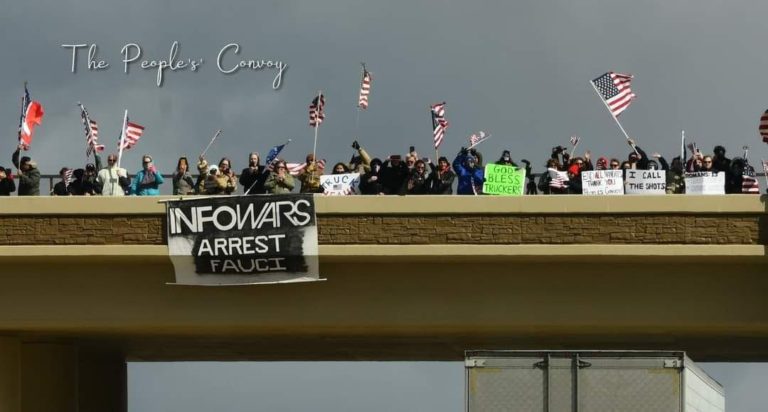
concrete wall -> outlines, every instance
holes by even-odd
[[[544,196],[518,199],[481,197],[400,197],[316,198],[319,219],[321,273],[328,281],[308,284],[217,288],[169,286],[174,276],[162,238],[163,206],[154,199],[56,198],[0,199],[0,241],[6,242],[0,249],[0,334],[21,339],[22,343],[51,342],[91,346],[132,359],[161,360],[320,359],[460,359],[464,349],[639,349],[686,350],[700,360],[768,360],[768,318],[765,202],[757,196],[722,196],[602,197]],[[60,245],[56,240],[78,239],[76,245]]]

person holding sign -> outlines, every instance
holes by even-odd
[[[453,162],[453,167],[459,180],[457,190],[457,194],[462,195],[475,195],[482,194],[482,187],[484,180],[484,174],[482,166],[482,155],[474,149],[467,150],[463,146]]]
[[[288,173],[287,166],[284,160],[278,160],[275,165],[275,173],[271,173],[265,184],[266,192],[272,194],[281,194],[290,193],[294,187],[294,178]]]

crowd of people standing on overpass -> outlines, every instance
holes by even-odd
[[[356,141],[351,144],[355,153],[348,162],[337,162],[328,170],[323,160],[307,154],[304,163],[288,163],[278,157],[267,165],[258,152],[249,153],[247,166],[237,175],[231,158],[225,157],[213,165],[201,155],[192,166],[188,157],[180,157],[170,179],[166,179],[157,169],[150,154],[141,157],[141,167],[130,175],[127,169],[117,167],[117,154],[109,154],[105,166],[97,153],[94,161],[78,169],[60,168],[60,181],[51,187],[50,194],[56,196],[159,196],[161,186],[171,184],[173,195],[212,195],[304,193],[323,193],[320,178],[323,174],[360,174],[359,193],[367,195],[415,195],[438,194],[481,195],[483,191],[485,158],[478,150],[462,148],[452,160],[444,156],[434,159],[419,156],[412,146],[405,155],[391,155],[385,158],[373,157]],[[525,169],[527,181],[525,187],[525,194],[582,194],[581,172],[596,170],[664,170],[666,174],[666,192],[670,194],[685,193],[685,177],[687,173],[712,172],[725,174],[725,193],[743,193],[745,176],[755,176],[755,171],[745,157],[729,159],[723,146],[716,146],[711,154],[704,154],[693,146],[689,146],[690,154],[687,158],[675,157],[670,162],[658,153],[648,154],[629,138],[630,151],[626,158],[600,157],[595,160],[589,150],[578,156],[562,146],[554,147],[548,159],[541,164],[547,168],[534,176],[532,163],[524,158],[515,163],[509,150],[504,150],[493,163]],[[11,156],[16,170],[0,167],[0,195],[40,196],[40,171],[34,160],[26,156],[20,156],[21,146]]]

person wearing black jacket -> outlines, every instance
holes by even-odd
[[[426,170],[426,164],[424,160],[419,160],[415,162],[413,169],[401,188],[399,194],[404,195],[406,194],[411,195],[421,195],[429,193],[429,176]]]
[[[11,169],[6,169],[0,166],[0,196],[8,196],[16,190],[16,186],[15,182],[13,178]]]
[[[382,160],[375,158],[370,161],[370,171],[362,175],[360,185],[361,193],[365,195],[381,195],[385,194],[385,189],[382,180]]]
[[[628,160],[630,164],[630,169],[644,170],[648,170],[649,160],[650,160],[645,152],[641,148],[637,146],[634,140],[630,138],[626,142],[633,148],[633,152],[628,155]]]
[[[398,194],[401,188],[408,176],[408,169],[404,162],[402,162],[400,155],[392,155],[388,160],[383,163],[381,174],[382,185],[383,185],[385,194]]]
[[[495,164],[500,165],[504,165],[513,166],[517,168],[518,168],[518,165],[511,159],[511,155],[509,150],[504,150],[501,156],[498,161],[495,162]]]
[[[240,185],[243,187],[243,193],[254,194],[262,194],[266,193],[264,185],[270,173],[266,166],[260,165],[260,155],[256,151],[249,154],[249,166],[242,170],[239,180]]]
[[[456,175],[451,169],[450,163],[446,157],[440,156],[437,167],[430,163],[431,172],[429,178],[428,187],[429,185],[429,193],[434,194],[453,194],[453,185]]]

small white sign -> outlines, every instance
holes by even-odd
[[[619,170],[597,170],[595,171],[585,171],[581,172],[582,186],[582,195],[624,195],[623,171]]]
[[[711,172],[696,172],[692,173],[686,173],[685,178],[685,193],[688,194],[700,195],[721,194],[725,194],[725,173]]]
[[[359,186],[360,182],[360,173],[348,173],[344,174],[324,175],[320,176],[320,185],[323,187],[325,195],[337,196],[356,195],[360,194]]]
[[[666,172],[663,170],[638,170],[626,169],[625,194],[656,195],[666,194]]]

